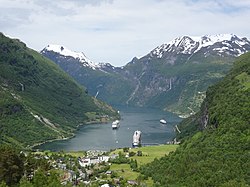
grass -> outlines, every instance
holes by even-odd
[[[137,151],[142,151],[142,156],[136,156],[136,155],[129,158],[130,159],[137,160],[138,167],[151,162],[156,158],[159,158],[169,154],[170,152],[175,151],[178,146],[179,145],[160,145],[158,146],[150,146],[137,148],[133,148],[129,149],[129,152],[133,152],[137,153]],[[115,172],[118,177],[121,177],[127,180],[135,180],[139,177],[140,173],[132,170],[131,169],[129,164],[111,164],[109,170]],[[86,154],[84,151],[73,151],[71,152],[60,152],[60,154],[65,155],[69,155],[75,157],[81,157]],[[148,186],[153,186],[153,181],[150,177],[146,180],[142,181],[144,183]],[[123,154],[127,154],[123,152],[123,149],[115,149],[117,150],[111,152],[110,155],[114,154],[118,154],[120,152]],[[42,152],[36,152],[36,154],[39,153],[44,155],[46,154],[51,155],[55,152],[48,151],[44,151]]]
[[[135,156],[129,158],[133,159],[136,159],[139,167],[140,166],[151,162],[156,158],[159,158],[169,154],[170,152],[175,151],[178,146],[179,145],[161,145],[157,146],[150,146],[137,148],[133,148],[129,150],[129,152],[133,152],[137,153],[137,151],[142,151],[142,156]],[[114,151],[109,154],[118,154],[119,152],[123,152],[123,149],[118,149]]]
[[[116,172],[118,176],[119,176],[127,180],[136,180],[140,174],[141,173],[135,172],[137,171],[132,171],[129,164],[112,164],[110,168],[110,170]],[[143,181],[144,184],[145,182],[147,186],[153,186],[153,182],[152,178],[148,178],[148,180]]]
[[[63,156],[70,155],[68,156],[77,157],[75,158],[86,156],[86,152],[84,151],[71,151],[67,152],[69,151],[65,152],[64,151],[62,152],[55,152],[47,150],[45,151],[36,151],[35,154],[46,155],[46,153],[49,157],[50,156],[54,154],[58,154],[59,156],[59,154]]]
[[[129,164],[112,164],[110,168],[110,170],[116,172],[118,176],[119,176],[127,180],[136,180],[140,174],[140,173],[133,171],[131,169]],[[153,186],[153,181],[150,177],[148,180],[143,181],[144,184],[145,182],[147,186]]]
[[[113,164],[110,166],[110,170],[115,172],[119,175],[117,176],[121,176],[125,179],[130,180],[135,180],[139,175],[139,173],[131,170],[130,165],[128,164]]]
[[[139,167],[145,164],[152,162],[155,158],[159,158],[169,154],[170,152],[175,151],[178,146],[179,145],[160,145],[158,146],[152,146],[136,148],[129,149],[129,152],[133,152],[137,153],[137,151],[142,151],[142,156],[133,156],[129,158],[135,160],[137,160],[138,167]],[[112,164],[110,168],[110,170],[115,172],[119,175],[118,176],[122,177],[127,180],[136,180],[140,173],[131,170],[131,169],[129,164]],[[153,184],[153,182],[151,178],[147,179],[149,180],[144,181],[147,185],[148,186],[152,186]],[[121,152],[125,154],[123,151],[123,149],[118,149],[110,153],[110,155],[115,154],[119,154],[117,153]]]
[[[69,155],[73,157],[82,157],[86,156],[86,152],[82,151],[72,151],[70,152],[65,152],[65,155]]]

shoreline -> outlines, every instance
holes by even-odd
[[[74,133],[72,136],[62,138],[58,138],[44,141],[42,142],[36,143],[30,146],[26,146],[27,149],[33,149],[31,150],[37,149],[39,149],[34,147],[39,146],[46,143],[55,142],[53,141],[67,140],[72,138],[76,136],[75,135]]]
[[[109,125],[114,119],[115,118],[109,118],[109,120],[99,120],[101,119],[88,120],[76,124],[74,129],[68,130],[68,133],[62,133],[58,136],[53,137],[49,139],[35,143],[33,145],[25,147],[31,150],[60,150],[65,148],[62,146],[68,142],[72,142],[78,141],[78,138],[75,138],[77,136],[79,131],[86,131],[85,129],[89,129],[95,128],[95,126],[93,127],[91,126],[97,124],[98,127],[106,129]],[[118,144],[117,145],[118,141],[109,141],[112,146],[111,147],[107,146],[105,147],[106,143],[103,148],[103,146],[97,146],[101,143],[97,141],[96,142],[96,146],[91,145],[93,144],[88,144],[85,142],[92,142],[88,140],[94,137],[87,135],[87,139],[84,133],[85,138],[83,138],[85,143],[82,143],[83,146],[78,148],[79,147],[73,147],[75,146],[71,143],[71,146],[64,149],[73,149],[85,150],[92,149],[91,147],[97,148],[101,150],[105,150],[107,151],[111,149],[113,149],[113,147],[120,147],[124,144]],[[174,114],[176,115],[169,115],[172,120],[172,116],[173,117],[173,121],[178,122],[179,120],[178,115]],[[171,140],[168,136],[165,136],[168,138],[164,140],[160,143],[166,144],[166,141]],[[176,136],[172,129],[172,137]],[[111,133],[112,137],[114,136],[114,133]],[[131,145],[126,143],[127,147]],[[102,133],[102,131],[100,131],[100,136]],[[73,140],[70,138],[73,138]],[[157,123],[158,125],[158,120]]]
[[[74,138],[76,134],[74,133],[78,131],[80,127],[85,125],[100,124],[105,124],[110,122],[113,120],[108,120],[104,122],[98,121],[92,121],[81,123],[76,126],[76,128],[72,134],[72,135],[67,136],[69,137],[57,138],[53,139],[44,141],[43,142],[39,142],[29,146],[24,147],[27,149],[35,150],[38,149],[39,151],[39,148],[35,148],[35,147],[40,146],[46,143],[50,143],[56,141],[68,140],[69,139]]]

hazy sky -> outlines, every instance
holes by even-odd
[[[177,37],[185,35],[196,36],[230,33],[250,39],[250,0],[53,0],[0,0],[0,31],[9,36],[14,38],[18,38],[25,43],[31,48],[40,51],[49,44],[60,44],[74,51],[84,52],[89,59],[95,62],[108,62],[115,66],[121,66],[126,64],[135,56],[139,57],[145,55],[159,45],[166,43]]]

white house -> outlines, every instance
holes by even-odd
[[[110,158],[109,156],[100,156],[96,157],[90,158],[85,158],[79,159],[79,163],[81,167],[91,166],[89,165],[93,164],[98,164],[102,162],[108,162]]]

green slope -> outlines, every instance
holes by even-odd
[[[205,57],[204,55],[204,51],[195,53],[190,59],[190,55],[180,54],[175,54],[171,64],[171,54],[161,59],[152,57],[147,55],[139,59],[135,58],[128,64],[121,68],[107,68],[103,70],[97,69],[94,70],[88,67],[83,66],[81,62],[73,58],[62,56],[59,54],[52,51],[46,51],[46,50],[41,53],[56,63],[66,72],[70,75],[77,81],[88,89],[89,94],[95,96],[98,92],[98,98],[108,103],[116,105],[127,105],[145,107],[151,107],[163,109],[173,112],[180,115],[188,116],[193,112],[197,112],[205,96],[205,92],[209,86],[217,82],[223,77],[224,77],[231,67],[235,58],[234,56],[226,55],[222,57],[217,54],[212,54]]]
[[[125,66],[126,70],[132,71],[134,75],[140,75],[140,87],[137,91],[136,100],[132,100],[130,104],[135,104],[139,101],[145,106],[151,106],[161,108],[180,115],[185,115],[189,116],[190,113],[198,111],[205,96],[206,91],[209,86],[219,81],[223,77],[224,77],[231,67],[233,58],[211,58],[207,59],[200,57],[199,61],[190,59],[187,63],[179,62],[177,60],[176,64],[170,64],[163,59],[153,59],[146,64],[147,58],[145,59],[141,59],[136,63]],[[151,89],[151,93],[154,93],[154,96],[148,97],[145,93],[147,89]],[[158,91],[159,87],[165,88],[166,91]],[[144,94],[146,97],[139,97]],[[170,80],[171,82],[171,90],[170,87]]]
[[[227,76],[222,81],[208,89],[206,99],[202,105],[201,112],[195,116],[187,119],[180,125],[181,133],[184,133],[184,136],[188,136],[177,150],[169,156],[156,160],[142,169],[142,173],[147,176],[151,176],[155,182],[156,186],[246,186],[250,185],[249,171],[250,165],[250,132],[249,128],[250,120],[250,66],[250,52],[238,58],[233,68]],[[205,117],[209,120],[206,122]],[[199,131],[200,128],[204,131]]]
[[[0,112],[0,127],[1,138],[0,142],[13,143],[22,146],[32,145],[36,143],[52,139],[72,136],[77,127],[82,123],[88,122],[90,114],[95,116],[95,120],[99,120],[104,116],[117,117],[117,113],[109,106],[89,96],[84,89],[81,87],[55,64],[38,53],[26,47],[22,42],[5,37],[3,34],[0,34]]]
[[[89,94],[95,97],[98,91],[97,98],[111,104],[117,104],[115,105],[125,104],[125,102],[128,98],[132,91],[133,91],[134,85],[133,81],[126,79],[117,72],[107,71],[102,71],[98,69],[93,70],[92,68],[83,66],[83,64],[77,60],[73,58],[62,56],[52,51],[43,51],[42,54],[53,61],[57,64],[66,72],[71,76],[79,83],[83,85],[87,88]]]

